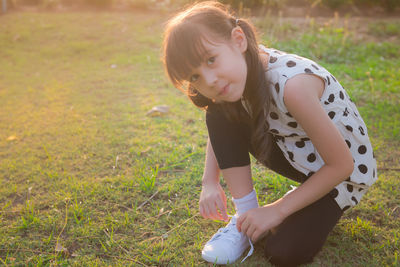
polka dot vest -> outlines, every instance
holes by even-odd
[[[354,171],[346,180],[334,188],[330,193],[341,208],[345,210],[357,204],[368,189],[377,179],[377,168],[371,144],[367,132],[367,128],[356,107],[336,78],[325,69],[313,61],[299,56],[268,48],[260,45],[260,49],[270,55],[266,76],[270,84],[269,88],[272,98],[270,109],[266,116],[270,126],[269,130],[273,135],[278,145],[287,159],[294,168],[309,176],[319,170],[324,164],[323,160],[304,131],[288,111],[283,100],[284,89],[286,81],[298,74],[308,74],[315,75],[323,79],[325,83],[325,89],[320,101],[322,106],[345,140],[352,154],[354,162]]]

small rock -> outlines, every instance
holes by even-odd
[[[156,106],[151,109],[151,110],[146,113],[147,116],[159,116],[161,115],[169,112],[169,106],[165,105],[159,105],[161,106]]]
[[[8,137],[7,140],[8,141],[12,141],[17,140],[17,137],[13,135],[12,135]]]

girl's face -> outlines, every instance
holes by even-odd
[[[243,94],[246,82],[247,74],[247,66],[244,53],[247,49],[247,39],[240,27],[237,27],[232,30],[231,40],[228,41],[212,43],[204,41],[204,46],[208,54],[204,59],[200,66],[193,70],[191,74],[189,75],[188,80],[201,94],[213,100],[218,103],[223,101],[228,102],[234,102],[239,100]]]

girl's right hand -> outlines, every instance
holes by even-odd
[[[209,218],[210,219],[228,221],[228,218],[226,204],[226,196],[223,189],[219,183],[211,183],[207,184],[203,184],[199,202],[200,213],[205,219]]]

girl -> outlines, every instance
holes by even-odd
[[[258,45],[254,29],[248,21],[235,18],[223,5],[216,2],[201,2],[190,7],[171,19],[166,28],[163,46],[165,69],[174,86],[185,91],[196,106],[205,108],[209,137],[206,153],[205,167],[199,204],[201,215],[205,218],[227,220],[225,193],[219,183],[220,170],[233,197],[236,213],[225,228],[221,228],[206,244],[202,252],[202,257],[211,263],[224,264],[235,262],[253,242],[265,237],[265,255],[272,263],[282,266],[293,266],[310,262],[323,245],[329,233],[345,211],[358,203],[363,195],[377,178],[376,163],[365,125],[358,111],[343,88],[333,75],[316,63],[306,58]],[[252,183],[249,152],[261,163],[280,174],[301,183],[299,187],[292,190],[275,202],[259,207]]]

